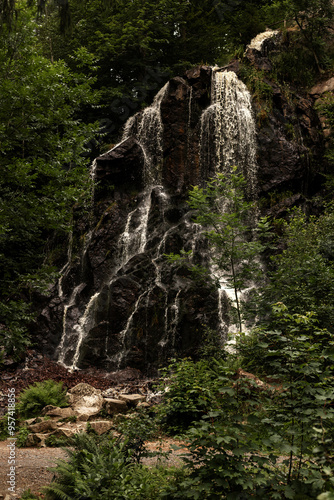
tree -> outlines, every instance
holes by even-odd
[[[286,304],[292,313],[300,314],[309,309],[315,312],[319,319],[320,325],[333,331],[334,313],[333,303],[334,297],[334,252],[332,238],[334,227],[334,215],[330,206],[328,211],[320,217],[308,217],[300,210],[294,210],[290,215],[290,220],[275,221],[279,225],[283,234],[281,242],[285,247],[281,253],[272,256],[268,282],[262,291],[262,304],[265,306],[279,300]]]
[[[92,102],[91,81],[72,74],[63,62],[52,63],[40,55],[36,49],[36,24],[28,12],[22,12],[9,28],[5,23],[0,36],[0,92],[2,96],[0,114],[0,249],[1,339],[7,353],[17,355],[24,349],[27,320],[31,319],[27,306],[28,297],[22,291],[38,286],[42,288],[50,282],[50,272],[54,272],[52,261],[48,260],[47,243],[50,236],[56,231],[63,236],[70,229],[71,209],[74,203],[83,202],[90,189],[90,185],[86,144],[96,131],[96,126],[84,124],[76,117],[82,106]]]
[[[189,207],[194,210],[194,222],[203,226],[205,235],[213,251],[212,262],[219,275],[218,279],[224,278],[234,291],[239,330],[242,331],[242,320],[241,307],[239,295],[241,290],[245,285],[260,275],[260,265],[258,260],[264,248],[264,237],[269,229],[269,222],[263,217],[257,225],[254,220],[255,206],[254,202],[246,201],[244,193],[246,181],[242,175],[236,172],[238,168],[234,167],[230,175],[219,174],[207,183],[205,189],[195,186],[189,193]]]

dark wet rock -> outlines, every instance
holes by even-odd
[[[188,70],[182,77],[176,77],[171,80],[161,103],[161,119],[163,126],[163,160],[161,164],[161,179],[155,186],[147,185],[144,190],[145,164],[143,149],[134,136],[139,122],[137,117],[129,137],[107,153],[97,158],[95,172],[98,183],[94,195],[94,204],[91,215],[75,213],[72,259],[61,282],[62,294],[59,293],[59,284],[54,287],[47,305],[41,311],[35,331],[45,352],[56,357],[60,354],[56,349],[64,332],[72,338],[64,362],[70,366],[79,340],[81,344],[77,367],[83,370],[93,366],[106,371],[106,380],[117,380],[116,372],[123,373],[124,377],[136,377],[138,373],[152,373],[172,356],[196,356],[206,328],[218,331],[221,319],[218,315],[218,290],[210,280],[194,284],[187,265],[170,265],[164,254],[193,250],[193,264],[203,264],[208,250],[206,242],[197,237],[186,201],[188,190],[194,185],[203,184],[207,179],[207,172],[201,172],[200,153],[201,114],[210,105],[211,83],[211,68],[206,65]],[[289,207],[296,205],[318,188],[323,167],[320,161],[324,147],[319,117],[314,110],[314,99],[293,91],[289,99],[278,85],[267,80],[272,90],[272,99],[265,110],[261,102],[253,102],[254,114],[257,124],[257,152],[259,196],[265,196],[276,191],[286,203],[277,203],[276,213],[281,214]],[[269,69],[270,55],[276,51],[280,39],[274,37],[246,54],[254,66],[263,69]],[[145,240],[141,251],[132,252],[131,245],[126,246],[125,240],[130,237],[133,246],[140,248],[140,223],[145,222]],[[242,74],[240,61],[233,61],[225,70]],[[223,304],[223,319],[228,322],[228,299]]]

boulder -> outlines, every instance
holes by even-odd
[[[104,408],[107,413],[111,415],[122,413],[126,413],[128,409],[128,407],[125,401],[117,399],[110,398],[106,398],[104,401]]]
[[[34,417],[36,418],[31,418],[24,421],[23,424],[24,425],[28,426],[41,422],[42,419],[38,417]]]
[[[124,401],[129,405],[127,406],[133,407],[138,405],[138,403],[141,403],[145,401],[146,399],[147,398],[143,395],[139,394],[120,394],[119,397],[120,400]]]
[[[80,426],[76,425],[65,425],[58,427],[58,429],[54,432],[54,436],[58,438],[62,437],[66,437],[67,438],[71,437],[79,432],[83,432],[85,429],[85,425]]]
[[[333,92],[334,90],[334,77],[331,78],[323,82],[321,82],[312,87],[312,88],[309,92],[309,94],[316,97],[321,95],[327,92]]]
[[[108,420],[93,420],[95,421],[91,421],[90,424],[91,428],[99,435],[101,435],[107,432],[114,427],[112,421]]]
[[[69,390],[69,400],[71,407],[75,410],[83,407],[88,408],[96,409],[100,410],[103,405],[103,399],[102,395],[101,390],[95,388],[88,384],[84,383],[81,383]]]
[[[86,422],[94,418],[99,415],[101,408],[93,407],[89,407],[79,406],[81,407],[76,407],[74,411],[78,422]]]
[[[28,426],[28,429],[33,433],[43,433],[51,431],[54,431],[57,427],[57,426],[56,422],[50,419],[51,420],[45,420],[39,423],[38,423]]]
[[[53,434],[53,432],[49,432],[51,433],[32,433],[28,435],[26,441],[25,446],[28,447],[44,447],[46,446],[45,441],[47,438]]]
[[[129,137],[106,153],[96,158],[95,179],[100,182],[100,187],[97,194],[99,198],[108,191],[108,184],[115,185],[125,184],[129,188],[130,186],[138,188],[143,188],[143,182],[144,153],[140,145],[134,137]]]
[[[72,408],[68,407],[65,408],[53,407],[50,410],[49,407],[45,407],[47,408],[44,408],[42,414],[46,416],[50,416],[52,418],[56,418],[61,419],[75,416],[76,414]]]
[[[139,408],[150,408],[151,405],[147,402],[145,401],[143,402],[139,402],[136,407]]]

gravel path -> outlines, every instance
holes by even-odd
[[[16,494],[21,495],[24,490],[30,488],[32,492],[37,493],[40,488],[49,484],[54,474],[46,469],[54,465],[54,461],[59,458],[66,458],[66,454],[61,448],[15,448],[15,456]],[[9,452],[8,441],[0,441],[0,498],[8,493],[7,475],[10,471],[10,465],[8,464],[9,456]]]

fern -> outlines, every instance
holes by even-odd
[[[58,383],[52,380],[47,380],[42,382],[38,382],[21,392],[18,405],[17,407],[20,414],[23,418],[29,418],[38,416],[43,408],[48,405],[51,405],[61,407],[67,406],[66,390],[63,387],[63,382]]]
[[[69,458],[68,462],[64,460],[58,460],[56,467],[49,469],[55,473],[55,482],[44,489],[47,500],[79,500],[86,497],[92,500],[98,500],[102,498],[106,500],[148,500],[157,498],[156,492],[161,485],[160,479],[151,484],[151,475],[140,465],[134,464],[131,460],[131,453],[128,449],[127,442],[120,442],[115,439],[78,434],[73,437],[74,450],[66,450]]]

